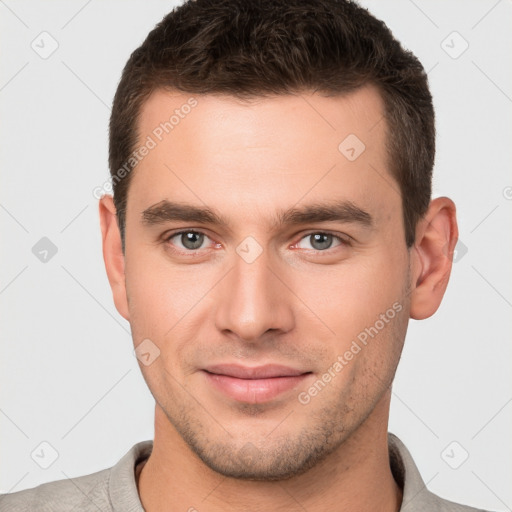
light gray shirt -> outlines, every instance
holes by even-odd
[[[33,488],[9,494],[0,495],[0,511],[5,512],[23,512],[27,511],[48,512],[108,511],[125,512],[144,512],[137,490],[135,475],[136,465],[149,457],[153,446],[153,441],[143,441],[133,446],[120,460],[115,466],[89,475],[46,483]],[[480,510],[445,500],[428,491],[409,452],[401,441],[394,434],[389,434],[388,439],[390,454],[390,464],[394,477],[403,490],[403,501],[399,512],[476,512]]]

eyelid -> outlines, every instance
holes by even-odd
[[[303,240],[309,236],[316,234],[326,234],[331,236],[339,241],[340,243],[339,245],[333,248],[329,248],[325,250],[309,249],[304,249],[302,250],[313,251],[319,253],[327,253],[331,250],[342,245],[348,246],[349,244],[350,246],[353,239],[350,236],[343,233],[335,232],[328,230],[317,229],[313,229],[301,234],[300,238],[291,246],[294,247]]]
[[[188,228],[184,229],[179,229],[175,231],[168,231],[163,234],[162,237],[165,241],[167,241],[175,236],[187,233],[196,233],[201,234],[209,238],[211,238],[208,234],[208,233],[201,229],[195,228]]]
[[[350,236],[343,233],[333,232],[329,230],[313,229],[301,234],[300,238],[290,246],[294,247],[304,239],[314,234],[327,234],[338,240],[341,243],[333,248],[331,247],[325,250],[307,249],[302,249],[319,253],[327,253],[331,250],[342,245],[346,246],[351,244],[352,239]],[[172,246],[173,250],[182,254],[193,254],[198,251],[204,251],[205,249],[188,250],[184,251],[175,247],[169,243],[172,238],[187,233],[194,233],[201,234],[212,241],[216,245],[221,245],[217,242],[214,242],[207,232],[199,228],[188,228],[186,229],[179,229],[175,231],[167,232],[162,236],[163,242],[168,243]]]
[[[203,252],[213,247],[192,250],[182,249],[169,242],[171,239],[179,235],[187,233],[195,233],[203,235],[211,241],[215,246],[219,245],[219,243],[214,241],[207,232],[202,229],[198,228],[187,228],[185,229],[180,229],[173,231],[168,231],[162,235],[162,243],[165,243],[170,249],[172,251],[180,255],[189,256],[193,256],[199,252]]]

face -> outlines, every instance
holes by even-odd
[[[168,424],[209,467],[227,476],[266,480],[285,478],[304,472],[338,448],[373,415],[388,392],[401,351],[409,314],[409,252],[406,248],[399,188],[388,170],[382,100],[370,86],[343,97],[323,97],[317,94],[287,95],[245,102],[225,96],[154,93],[142,109],[139,128],[139,143],[149,148],[134,170],[127,200],[125,270],[127,309],[135,346],[144,341],[150,355],[140,369]]]

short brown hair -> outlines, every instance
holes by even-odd
[[[124,247],[125,215],[131,173],[125,170],[138,140],[138,120],[142,105],[152,92],[158,89],[175,90],[192,94],[225,94],[247,99],[260,96],[291,94],[303,91],[315,91],[328,96],[346,94],[368,84],[375,85],[383,97],[387,125],[388,167],[399,186],[402,198],[406,245],[410,247],[414,242],[416,224],[426,211],[430,200],[435,147],[434,112],[426,74],[420,62],[411,52],[404,50],[384,23],[351,0],[189,0],[168,14],[149,34],[143,44],[132,53],[124,69],[114,99],[110,122],[109,163],[118,222]],[[122,180],[117,173],[120,169],[125,169]]]

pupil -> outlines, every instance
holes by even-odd
[[[182,243],[184,247],[191,250],[199,248],[202,245],[204,236],[201,233],[189,232],[182,235]]]
[[[325,249],[329,248],[332,244],[332,235],[323,233],[324,234],[319,233],[311,235],[310,240],[311,238],[311,245],[316,249]]]

